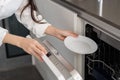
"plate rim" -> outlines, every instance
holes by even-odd
[[[91,43],[91,40],[94,46],[93,50],[89,50],[92,52],[88,52],[87,50],[87,53],[79,52],[74,51],[76,50],[72,50],[68,47],[70,46],[67,46],[66,42],[69,42],[65,40],[70,40],[68,39],[72,38],[72,40],[76,38],[73,38],[75,37],[69,36],[64,39],[64,44],[66,48],[75,53],[80,54],[90,54],[94,53],[97,49],[98,48],[97,44],[94,40],[90,38],[85,36],[80,35],[75,39],[79,39],[80,41],[79,37],[83,39],[88,39],[89,41],[87,41],[87,43],[91,46],[89,42],[90,40]],[[86,40],[84,41],[86,42]]]

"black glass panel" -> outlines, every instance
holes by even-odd
[[[9,30],[10,33],[16,35],[23,36],[24,37],[28,35],[29,33],[29,31],[23,26],[25,25],[23,25],[17,21],[16,17],[14,16],[16,15],[14,15],[10,17],[5,20],[4,19],[5,23],[9,23],[4,25],[7,26],[8,26]],[[28,54],[22,50],[22,49],[12,45],[8,44],[6,44],[7,57],[9,58],[14,57],[25,55]]]

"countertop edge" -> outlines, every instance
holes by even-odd
[[[105,32],[112,37],[113,37],[118,40],[120,41],[120,27],[117,25],[107,20],[105,20],[105,19],[90,13],[82,9],[78,8],[73,5],[66,2],[64,1],[66,0],[50,0],[56,3],[65,7],[66,8],[67,8],[72,11],[78,14],[78,18],[79,17],[94,25],[97,27],[95,28],[98,28]]]

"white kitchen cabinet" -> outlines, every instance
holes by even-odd
[[[77,14],[67,9],[60,5],[55,3],[50,0],[36,0],[37,8],[38,6],[39,11],[46,20],[50,23],[56,27],[60,28],[61,29],[69,30],[74,31],[78,33],[82,34],[84,30],[83,31],[82,25],[83,27],[83,23],[80,22],[84,22],[82,20],[77,18]],[[61,41],[57,39],[54,37],[47,35],[49,36],[47,36],[42,39],[46,39],[51,43],[52,43],[54,47],[58,50],[58,52],[62,54],[65,58],[66,59],[82,74],[80,75],[84,74],[81,72],[83,72],[83,68],[82,64],[83,60],[82,58],[84,57],[80,55],[80,56],[77,55],[70,51],[64,46],[63,41]],[[35,64],[37,68],[40,72],[44,79],[45,80],[57,80],[52,76],[54,75],[49,73],[51,72],[49,71],[44,63],[40,63],[39,61],[35,59],[34,61],[34,65]],[[79,20],[79,24],[78,22]],[[81,30],[78,30],[79,29]]]

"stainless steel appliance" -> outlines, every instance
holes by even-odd
[[[100,30],[101,29],[96,29],[95,26],[91,25],[92,24],[87,24],[86,27],[86,36],[90,37],[91,38],[97,43],[99,48],[98,49],[95,53],[88,55],[85,56],[85,80],[90,80],[88,79],[95,80],[120,80],[120,40],[117,40],[110,36],[111,35],[106,35],[105,32]]]
[[[40,39],[35,39],[38,41],[44,45],[42,46],[45,46],[48,52],[46,57],[46,55],[45,55],[42,57],[47,66],[48,66],[54,75],[56,76],[57,80],[83,80],[81,76],[73,66],[56,50],[58,49],[55,49],[51,43],[49,41],[45,40],[41,42]]]

